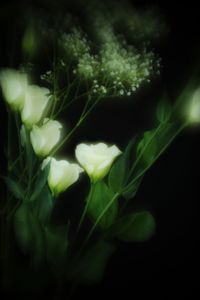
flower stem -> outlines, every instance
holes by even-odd
[[[93,234],[96,228],[103,217],[104,215],[108,210],[114,202],[120,195],[120,193],[115,193],[115,194],[110,201],[105,207],[102,211],[99,216],[96,220],[89,232],[82,245],[80,248],[79,253],[78,251],[77,257],[79,258]]]

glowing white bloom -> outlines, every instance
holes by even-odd
[[[48,178],[48,184],[54,196],[58,196],[57,195],[65,190],[79,179],[79,174],[84,171],[83,170],[79,165],[75,163],[71,163],[66,160],[57,160],[53,157],[49,157],[44,160],[42,166],[42,170],[50,161],[50,168]]]
[[[11,69],[6,69],[0,72],[0,84],[2,88],[3,95],[6,101],[14,110],[21,110],[24,104],[25,94],[27,89],[28,83],[28,79],[27,74],[23,73],[20,73],[19,71]]]
[[[40,87],[36,85],[29,85],[26,91],[24,105],[21,114],[22,121],[26,126],[30,128],[31,127],[39,122],[44,114],[45,110],[47,107],[50,98],[49,95],[49,90],[46,88]]]
[[[117,156],[121,154],[121,151],[114,145],[109,147],[109,146],[103,143],[93,144],[88,145],[82,143],[77,146],[75,151],[76,157],[78,161],[85,170],[93,182],[95,182],[101,179],[105,176],[106,176],[114,160]]]
[[[47,156],[54,147],[59,141],[60,140],[62,124],[55,120],[52,120],[45,118],[42,126],[38,127],[37,125],[33,125],[33,127],[30,133],[30,137],[33,148],[35,153],[39,156]]]
[[[189,112],[188,117],[190,123],[200,123],[200,88],[198,88],[194,93],[191,100],[189,108]]]

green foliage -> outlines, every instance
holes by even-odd
[[[106,185],[104,181],[100,181],[96,183],[91,185],[91,190],[87,199],[88,210],[87,208],[87,210],[92,219],[95,221],[102,215],[101,219],[99,221],[98,225],[104,229],[109,227],[114,221],[117,215],[118,207],[118,202],[113,200],[115,196],[114,192]],[[112,205],[109,204],[113,201]],[[109,206],[108,210],[106,208]]]
[[[126,215],[122,217],[112,226],[108,232],[109,237],[116,237],[121,240],[128,242],[139,242],[148,240],[154,234],[155,230],[155,221],[152,215],[147,211],[143,211],[141,212],[133,213]]]
[[[55,267],[63,262],[66,252],[68,244],[67,235],[67,226],[61,226],[63,227],[46,225],[42,222],[44,217],[42,214],[38,215],[36,213],[36,209],[31,207],[30,203],[24,203],[16,210],[14,221],[16,237],[18,243],[20,247],[24,253],[31,253],[33,258],[33,262],[36,266],[46,259],[50,263],[52,267]]]
[[[34,201],[40,194],[42,191],[47,182],[47,180],[50,168],[50,161],[45,167],[42,171],[41,169],[37,177],[37,181],[36,179],[34,190],[31,197],[30,198],[30,202]]]
[[[157,118],[160,123],[168,122],[169,121],[172,114],[172,107],[170,102],[165,98],[163,99],[158,103],[156,112]]]
[[[34,265],[37,265],[41,263],[44,258],[45,253],[44,242],[43,229],[39,221],[32,211],[30,205],[27,204],[29,203],[22,203],[20,207],[16,210],[14,221],[16,237],[18,243],[21,249],[26,253],[31,252],[33,257],[33,261]]]
[[[110,171],[108,180],[109,184],[109,186],[114,192],[118,192],[120,193],[125,186],[127,182],[130,168],[131,164],[131,153],[135,144],[136,140],[134,137],[133,139],[131,139],[126,148],[124,152],[117,160],[113,165]]]
[[[47,226],[49,227],[45,227],[46,249],[46,256],[47,260],[52,267],[53,267],[56,272],[58,272],[58,268],[61,267],[62,264],[65,258],[68,246],[67,231],[67,226]]]
[[[12,179],[8,177],[5,177],[4,175],[3,179],[6,184],[8,189],[10,193],[14,195],[14,197],[20,200],[24,200],[24,193],[22,188],[19,183],[18,183]]]
[[[47,185],[42,189],[42,190],[37,198],[37,200],[36,198],[33,204],[32,202],[32,208],[34,212],[35,215],[41,223],[42,224],[44,225],[49,223],[51,215],[53,209],[54,199]]]
[[[110,243],[102,240],[98,240],[92,247],[90,247],[87,251],[81,258],[74,267],[71,273],[71,275],[72,279],[79,283],[86,284],[94,284],[100,282],[103,276],[106,264],[109,258],[115,250],[114,246]]]
[[[136,151],[137,155],[135,161],[132,165],[129,182],[125,188],[123,195],[125,196],[130,194],[133,189],[133,192],[140,182],[145,173],[153,164],[160,156],[166,149],[174,139],[181,130],[182,129],[182,125],[178,123],[160,123],[157,128],[150,131],[145,132],[142,138],[139,143]]]

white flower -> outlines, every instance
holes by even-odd
[[[45,88],[37,86],[38,85],[29,85],[26,91],[24,105],[21,114],[22,122],[29,128],[38,123],[41,119],[47,107],[50,98],[48,94],[49,94],[49,90]]]
[[[0,84],[2,88],[3,95],[8,104],[15,110],[19,110],[22,109],[24,103],[25,95],[28,84],[28,79],[27,74],[23,73],[20,73],[19,71],[11,69],[6,69],[0,72]]]
[[[191,101],[189,104],[189,108],[188,110],[189,114],[188,115],[188,119],[190,123],[200,123],[200,88],[198,88],[193,94]]]
[[[55,120],[52,120],[45,118],[42,126],[38,127],[37,125],[33,125],[33,127],[30,133],[30,137],[33,148],[35,153],[39,156],[47,156],[60,139],[61,133],[62,124]]]
[[[57,195],[65,190],[79,179],[79,174],[84,171],[83,170],[78,164],[74,163],[70,163],[66,160],[57,160],[53,157],[49,157],[44,160],[42,166],[42,170],[50,161],[50,168],[48,178],[48,184],[54,196],[58,196]]]
[[[76,157],[78,161],[85,170],[93,182],[95,182],[101,179],[105,176],[106,176],[114,160],[117,156],[121,154],[121,151],[114,145],[109,147],[109,146],[103,143],[93,144],[88,145],[82,143],[77,146],[75,152]]]

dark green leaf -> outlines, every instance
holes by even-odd
[[[137,147],[137,160],[139,156],[142,160],[145,165],[146,165],[150,164],[153,160],[154,159],[157,148],[157,143],[156,134],[157,128],[150,131],[146,131],[143,136]],[[145,151],[145,149],[148,149],[148,151]]]
[[[42,169],[38,175],[37,179],[35,183],[34,191],[30,199],[30,201],[33,201],[39,196],[47,182],[47,180],[49,172],[50,166],[50,161],[45,167],[43,170]]]
[[[44,258],[45,251],[44,244],[44,231],[43,233],[44,228],[43,228],[38,220],[34,215],[28,203],[22,203],[22,204],[17,210],[15,214],[14,224],[15,228],[15,232],[16,238],[21,249],[26,253],[30,253],[32,254],[33,264],[36,266],[41,263],[41,262]]]
[[[112,244],[105,241],[98,241],[94,246],[89,248],[89,249],[85,254],[78,262],[76,266],[75,265],[71,273],[71,275],[72,279],[76,281],[77,283],[86,284],[94,284],[100,282],[103,276],[107,261],[114,251],[115,249],[113,245]]]
[[[162,123],[167,122],[169,121],[172,114],[172,106],[170,102],[166,99],[166,96],[165,98],[161,100],[158,104],[156,112],[157,117],[158,121]]]
[[[108,187],[103,181],[99,181],[91,186],[91,190],[89,195],[87,199],[88,203],[88,207],[87,211],[93,220],[95,221],[100,217],[98,216],[102,215],[101,220],[100,218],[99,224],[102,228],[106,228],[110,226],[114,221],[117,215],[118,207],[118,203],[116,199],[113,201],[115,194]],[[112,200],[113,202],[108,209],[105,208],[112,202]]]
[[[123,197],[128,200],[128,199],[132,199],[136,194],[143,178],[143,176],[141,176],[141,177],[131,185],[130,185],[128,189],[125,190],[122,194]]]
[[[19,245],[24,252],[26,252],[31,249],[31,247],[33,243],[33,237],[31,231],[31,223],[33,223],[32,217],[33,218],[32,214],[29,208],[26,203],[23,203],[17,210],[15,214],[15,223],[14,221],[15,228],[15,232],[17,240],[19,244]]]
[[[54,199],[48,187],[46,186],[45,185],[39,195],[35,201],[31,203],[32,205],[32,209],[34,213],[34,214],[43,225],[48,224],[49,221],[52,213],[54,201]]]
[[[8,177],[3,177],[3,179],[6,184],[8,189],[17,199],[24,200],[24,193],[22,188],[19,183],[18,183],[12,179]]]
[[[123,188],[125,185],[128,178],[130,166],[131,166],[130,161],[131,152],[135,143],[135,138],[128,143],[128,145],[124,152],[117,160],[113,165],[109,174],[108,183],[109,181],[109,187],[115,192],[120,192]]]
[[[182,125],[178,123],[161,123],[155,130],[149,131],[145,133],[143,138],[138,145],[137,152],[137,158],[135,162],[132,167],[131,172],[130,180],[124,191],[125,194],[129,189],[135,189],[135,183],[137,186],[137,182],[160,156],[166,149],[182,129]]]
[[[108,233],[109,236],[114,236],[124,241],[129,242],[135,241],[136,242],[141,241],[145,241],[152,237],[152,236],[155,232],[155,221],[152,215],[147,211],[142,211],[144,212],[140,212],[129,214],[125,216],[124,216],[115,223],[110,229]]]
[[[67,231],[68,231],[67,226],[49,226],[45,228],[46,244],[46,252],[47,260],[50,264],[53,269],[57,272],[59,267],[63,264],[64,260],[65,259],[68,246]]]

